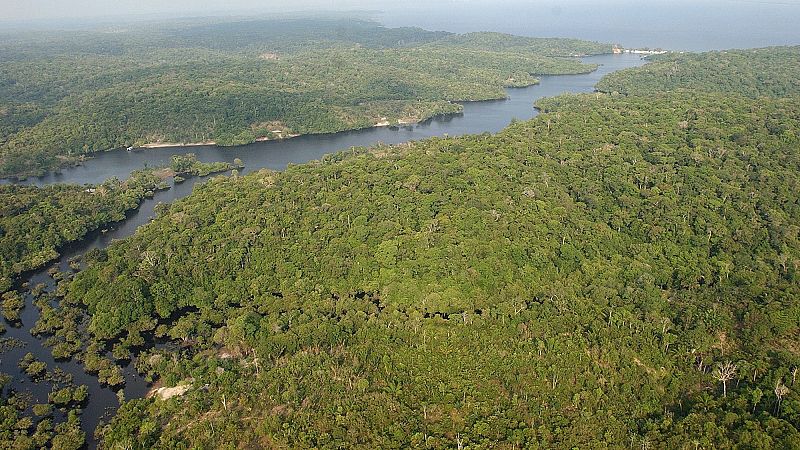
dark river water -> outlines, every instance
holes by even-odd
[[[600,64],[600,68],[591,74],[541,77],[541,84],[528,88],[508,89],[508,100],[470,103],[465,104],[463,115],[437,118],[422,124],[397,128],[377,128],[341,133],[300,137],[284,141],[266,142],[231,148],[221,148],[210,146],[145,150],[136,152],[116,151],[101,153],[81,166],[67,169],[61,173],[25,180],[24,184],[44,185],[54,183],[99,183],[111,177],[126,178],[134,169],[167,164],[173,154],[195,153],[201,161],[230,161],[240,157],[249,172],[263,168],[282,170],[289,164],[298,164],[321,158],[326,154],[356,146],[366,146],[378,143],[394,144],[436,136],[470,134],[501,131],[514,119],[529,119],[538,114],[532,105],[538,99],[565,93],[579,93],[592,92],[597,81],[606,74],[620,69],[642,65],[644,61],[635,55],[603,55],[584,58],[585,62]],[[80,364],[73,361],[56,362],[41,340],[30,335],[29,331],[38,318],[38,309],[33,305],[31,296],[27,295],[20,328],[14,328],[7,324],[8,331],[3,337],[16,339],[24,343],[23,347],[15,348],[0,354],[0,370],[15,377],[10,388],[31,393],[36,402],[46,403],[50,387],[48,383],[32,384],[16,365],[19,360],[28,351],[47,363],[50,370],[59,367],[73,375],[75,384],[89,386],[90,399],[83,412],[82,423],[91,448],[95,447],[93,432],[100,421],[109,417],[118,405],[117,392],[99,385],[96,377],[84,373]],[[104,248],[114,240],[125,238],[152,219],[155,205],[183,198],[190,194],[194,185],[203,179],[192,178],[157,194],[154,198],[146,200],[122,222],[109,227],[106,232],[94,232],[85,239],[64,248],[60,260],[41,270],[35,272],[27,278],[31,286],[45,282],[51,289],[53,284],[47,272],[50,267],[58,267],[62,271],[69,271],[68,260],[93,248]],[[132,367],[126,369],[125,399],[142,397],[149,388]]]
[[[131,152],[117,151],[99,153],[82,166],[66,169],[60,174],[51,174],[44,177],[27,179],[24,183],[40,185],[55,183],[100,183],[111,177],[127,178],[132,171],[147,166],[168,165],[172,154],[195,153],[201,161],[232,161],[239,157],[249,171],[264,168],[282,170],[289,164],[298,164],[321,158],[323,155],[355,146],[368,146],[379,142],[394,144],[436,136],[448,135],[453,136],[486,132],[497,132],[508,126],[513,118],[522,120],[534,117],[537,113],[532,105],[538,99],[565,93],[592,92],[596,83],[606,74],[624,68],[640,65],[644,62],[637,55],[603,55],[584,58],[585,62],[602,65],[592,74],[540,77],[541,83],[537,86],[507,90],[508,100],[466,103],[462,115],[437,118],[415,126],[374,128],[331,134],[303,136],[282,141],[261,142],[239,147],[220,147],[210,146],[154,149]],[[182,197],[171,191],[156,197],[162,202]]]

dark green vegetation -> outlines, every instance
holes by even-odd
[[[240,159],[236,158],[233,164],[225,162],[215,162],[207,163],[197,160],[196,155],[192,153],[182,155],[172,155],[171,162],[169,169],[176,175],[175,178],[179,176],[197,176],[204,177],[214,173],[224,172],[236,169],[240,169],[244,167]]]
[[[39,268],[58,257],[58,251],[63,245],[80,239],[107,224],[123,220],[127,212],[137,208],[142,200],[153,195],[155,190],[169,188],[164,180],[169,177],[204,176],[243,167],[240,161],[234,164],[223,162],[206,163],[197,160],[193,153],[182,156],[173,156],[171,166],[165,169],[148,169],[135,172],[126,180],[111,179],[98,186],[54,185],[43,187],[16,185],[0,185],[0,290],[1,294],[11,288],[15,276],[27,271]],[[12,292],[3,294],[1,308],[4,316],[10,321],[15,321],[23,303],[18,294]]]
[[[642,68],[623,70],[606,76],[597,86],[598,90],[605,92],[617,92],[627,94],[650,94],[667,90],[683,89],[696,92],[736,93],[750,97],[769,96],[783,96],[800,93],[800,46],[739,50],[733,50],[695,54],[671,54],[654,57],[652,62]]]
[[[594,446],[672,448],[800,448],[800,385],[797,378],[800,361],[800,190],[799,97],[750,99],[743,95],[678,91],[639,96],[584,95],[556,97],[539,104],[545,114],[499,133],[350,151],[286,170],[211,180],[184,200],[164,208],[157,219],[131,237],[87,258],[90,267],[76,276],[48,324],[56,333],[88,320],[87,348],[78,355],[100,366],[107,350],[122,361],[138,354],[137,367],[167,387],[190,386],[168,400],[137,399],[125,403],[112,422],[100,431],[105,446],[130,447],[218,446],[407,448],[418,447],[584,448]],[[173,350],[155,349],[146,342],[155,335],[181,344]]]
[[[535,74],[585,73],[595,68],[565,55],[607,53],[611,46],[575,40],[521,38],[488,33],[460,36],[409,28],[387,29],[369,21],[321,20],[276,20],[229,23],[182,24],[92,32],[68,33],[3,39],[0,48],[0,176],[22,176],[34,174],[74,161],[89,152],[157,143],[215,142],[220,145],[244,144],[259,139],[283,138],[297,134],[331,132],[373,126],[380,123],[416,122],[436,115],[456,113],[462,108],[455,101],[504,98],[503,86],[526,86],[536,83]]]
[[[46,365],[27,354],[20,363],[27,370],[38,372],[31,375],[32,381],[38,383],[44,378],[53,383],[53,391],[49,397],[48,403],[35,404],[23,393],[10,392],[6,394],[9,377],[0,373],[0,390],[3,394],[0,398],[0,449],[21,449],[54,448],[66,450],[77,450],[84,447],[86,437],[80,426],[80,410],[89,396],[86,386],[73,386],[70,376],[57,370],[46,372]]]
[[[125,181],[113,179],[97,186],[54,185],[42,188],[29,186],[9,185],[0,186],[0,245],[2,268],[0,309],[4,318],[14,324],[19,323],[20,311],[25,305],[23,296],[17,291],[9,291],[17,274],[39,268],[58,257],[58,251],[64,244],[81,239],[88,233],[110,223],[123,220],[127,212],[138,207],[143,198],[153,195],[154,190],[167,187],[164,180],[170,176],[202,176],[241,167],[241,161],[236,164],[199,162],[193,154],[173,157],[170,168],[151,169],[135,172]],[[29,381],[37,384],[47,382],[52,389],[47,404],[33,404],[28,391],[16,391],[8,387],[8,375],[0,373],[0,448],[28,449],[48,447],[64,449],[81,449],[85,441],[85,434],[81,429],[80,411],[89,399],[87,386],[73,386],[71,376],[57,369],[49,371],[46,363],[28,353],[17,364]],[[51,347],[55,359],[67,359],[84,348],[79,314],[59,314],[58,320],[66,320],[71,327],[59,326],[58,331],[46,336],[45,344]],[[97,374],[101,382],[111,385],[122,384],[122,370],[110,360],[92,356],[87,350],[81,357],[86,370]],[[36,335],[46,335],[53,327],[47,322],[53,310],[53,294],[46,292],[43,284],[31,288],[35,305],[42,311],[41,318],[30,332]],[[61,293],[73,275],[52,269],[50,273],[58,284],[54,293]],[[3,340],[0,352],[20,344],[13,340]],[[69,263],[76,271],[80,266],[77,260]],[[0,333],[5,332],[5,326],[0,326]]]
[[[125,182],[113,179],[98,186],[56,185],[44,187],[13,185],[0,185],[0,281],[0,293],[9,289],[15,276],[23,272],[38,268],[58,257],[58,249],[65,244],[80,239],[105,224],[123,220],[127,211],[135,209],[143,198],[151,195],[163,182],[149,170],[135,173]]]
[[[43,448],[76,449],[82,448],[85,441],[85,434],[80,427],[80,411],[85,405],[88,398],[88,389],[85,385],[75,386],[71,375],[57,368],[50,371],[45,363],[36,359],[32,354],[28,353],[19,361],[19,365],[34,384],[48,382],[53,388],[48,396],[47,403],[34,403],[32,397],[25,392],[16,392],[6,386],[10,380],[7,374],[0,374],[0,449],[28,449]]]

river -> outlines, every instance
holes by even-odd
[[[283,170],[290,164],[298,164],[321,158],[325,154],[357,146],[367,146],[378,143],[394,144],[436,136],[451,136],[500,131],[514,119],[525,120],[538,114],[532,105],[538,99],[565,93],[590,93],[603,75],[622,69],[641,65],[645,62],[635,55],[602,55],[584,58],[584,62],[599,64],[599,69],[591,74],[541,77],[541,84],[532,87],[507,89],[508,99],[496,101],[465,103],[463,114],[437,118],[414,126],[376,128],[332,134],[304,136],[283,141],[262,142],[244,146],[227,148],[208,146],[144,150],[135,152],[117,151],[100,153],[80,166],[66,169],[60,173],[24,180],[23,184],[44,185],[58,183],[99,183],[111,177],[125,178],[133,171],[144,167],[168,164],[172,154],[195,153],[201,161],[230,161],[240,158],[249,171],[265,168]],[[109,417],[118,405],[117,392],[99,384],[96,377],[84,373],[80,364],[74,361],[60,362],[54,361],[49,350],[41,340],[32,336],[29,331],[38,318],[38,311],[28,293],[21,318],[22,326],[15,328],[7,324],[8,331],[2,336],[23,342],[25,346],[0,353],[0,371],[13,375],[12,390],[29,392],[37,403],[46,403],[50,387],[48,383],[32,384],[16,364],[24,354],[29,352],[48,364],[49,370],[59,367],[74,376],[75,385],[86,384],[89,388],[90,396],[81,419],[91,449],[97,446],[92,433],[100,421]],[[138,209],[129,213],[126,220],[109,227],[106,232],[94,232],[82,241],[67,246],[58,261],[29,275],[26,279],[32,286],[45,282],[51,290],[54,284],[48,274],[48,268],[57,267],[62,271],[69,271],[68,260],[94,248],[106,248],[112,241],[130,236],[141,226],[153,218],[155,205],[187,197],[200,178],[191,178],[144,201]],[[149,386],[130,365],[126,370],[125,398],[130,399],[144,396]]]

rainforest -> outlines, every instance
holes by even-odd
[[[800,47],[660,54],[644,65],[606,74],[592,93],[558,95],[538,100],[536,118],[512,122],[502,131],[342,149],[281,171],[173,156],[170,164],[99,185],[0,186],[3,313],[10,328],[22,310],[38,311],[29,330],[52,355],[52,362],[4,337],[0,357],[26,384],[4,375],[0,413],[0,448],[418,448],[800,448]],[[461,101],[504,98],[503,87],[535,85],[538,76],[594,71],[576,56],[611,52],[611,45],[567,39],[535,39],[492,33],[457,34],[381,27],[371,22],[251,22],[166,27],[99,39],[96,35],[36,36],[3,43],[0,92],[4,107],[1,161],[5,176],[32,176],[115,147],[210,141],[223,145],[411,121],[458,111]],[[121,220],[158,189],[175,188],[184,177],[197,181],[190,196],[154,207],[154,217],[130,236],[87,251],[41,275],[42,285],[25,280],[26,271],[46,268],[66,245]],[[119,394],[116,408],[86,432],[91,392],[57,364],[68,361]],[[148,395],[126,397],[127,372],[147,382]],[[24,390],[32,383],[50,387],[44,400]],[[68,71],[59,57],[82,62]],[[5,354],[24,355],[9,365]]]
[[[610,45],[567,39],[533,39],[490,33],[456,35],[411,28],[387,29],[372,22],[345,20],[297,20],[277,21],[220,22],[155,26],[151,29],[119,32],[109,37],[107,32],[49,34],[17,37],[0,43],[0,176],[25,177],[74,163],[95,151],[162,144],[211,143],[222,145],[246,144],[261,139],[282,139],[301,134],[333,132],[385,124],[415,123],[434,116],[460,112],[457,102],[505,98],[503,86],[529,86],[537,83],[536,75],[584,73],[596,68],[579,62],[574,56],[609,52]]]

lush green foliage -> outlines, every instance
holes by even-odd
[[[170,387],[187,381],[193,386],[182,398],[129,401],[102,434],[107,445],[173,446],[177,443],[212,447],[227,443],[258,446],[341,446],[394,448],[459,445],[580,448],[605,442],[612,446],[717,447],[791,448],[800,445],[800,399],[795,382],[800,356],[800,217],[797,137],[800,102],[796,99],[765,99],[756,104],[742,97],[675,93],[642,98],[595,95],[558,97],[540,104],[547,113],[498,134],[448,139],[337,154],[319,163],[207,182],[187,199],[170,206],[133,237],[110,247],[71,283],[64,304],[87,306],[92,353],[119,346],[137,350],[151,333],[184,342],[182,350],[152,349],[139,357],[139,367]],[[728,362],[737,366],[729,379],[722,375]]]
[[[57,307],[49,293],[34,293],[42,317],[31,332],[46,335],[57,359],[75,356],[106,385],[124,382],[118,362],[135,358],[138,369],[163,386],[156,398],[129,400],[100,434],[105,446],[122,448],[309,447],[404,448],[473,447],[800,448],[800,439],[800,161],[800,99],[797,95],[796,48],[665,56],[651,65],[606,78],[599,88],[628,95],[563,96],[539,102],[543,115],[497,134],[353,150],[284,171],[211,179],[188,198],[160,209],[158,218],[127,240],[84,256],[88,268],[74,277],[58,274]],[[421,117],[453,107],[447,100],[489,97],[502,86],[533,83],[532,73],[581,68],[552,56],[591,52],[591,44],[560,40],[536,40],[485,33],[457,36],[402,29],[321,30],[312,47],[302,51],[255,23],[250,28],[216,23],[165,31],[95,51],[84,37],[64,43],[95,63],[121,69],[106,81],[128,74],[131,83],[117,93],[112,84],[89,95],[69,83],[103,83],[84,77],[9,105],[1,128],[10,141],[58,123],[48,111],[85,101],[82,105],[126,104],[188,96],[182,84],[200,83],[207,89],[184,105],[208,100],[207,115],[185,123],[182,110],[165,108],[159,123],[194,131],[196,136],[146,135],[147,109],[126,108],[130,134],[98,126],[92,136],[109,145],[116,139],[210,139],[233,142]],[[73,447],[84,442],[74,411],[54,427],[51,410],[80,408],[87,390],[61,381],[45,404],[31,406],[15,394],[0,398],[0,445]],[[278,114],[242,113],[273,92],[295,95]],[[171,172],[192,175],[225,168],[174,156]],[[120,67],[143,48],[175,61]],[[33,382],[52,376],[31,354],[19,363]],[[3,296],[3,313],[14,317],[20,297],[12,292]],[[112,108],[80,119],[95,124],[118,119]],[[30,57],[11,52],[9,67],[24,67]],[[26,215],[39,228],[62,218]],[[344,87],[327,83],[335,75],[358,81]],[[229,111],[201,133],[204,118]],[[202,67],[196,76],[180,65]],[[308,107],[308,92],[320,100]]]
[[[31,354],[27,354],[20,362],[20,366],[24,366],[26,371],[36,371],[36,375],[31,375],[34,383],[40,383],[44,377],[53,383],[54,389],[47,404],[32,404],[30,398],[23,393],[9,391],[6,385],[10,379],[8,375],[0,373],[0,449],[29,450],[44,448],[54,448],[68,450],[77,450],[85,446],[85,434],[81,429],[80,409],[87,399],[88,391],[87,386],[73,386],[70,377],[58,369],[45,374],[46,364],[36,360]],[[53,414],[56,408],[59,414]]]
[[[451,35],[427,44],[432,47],[448,48],[453,46],[488,51],[499,51],[560,57],[569,56],[582,56],[609,53],[612,49],[609,45],[575,39],[555,38],[533,38],[518,36],[511,36],[502,33],[488,32],[478,32],[459,35]]]
[[[124,220],[126,212],[137,207],[142,199],[151,194],[162,182],[150,170],[136,173],[124,182],[114,179],[97,186],[57,185],[42,187],[15,185],[0,185],[0,285],[0,293],[10,289],[14,277],[22,272],[38,268],[57,257],[59,248],[66,243],[78,240],[104,224]]]
[[[2,315],[8,322],[15,323],[19,322],[21,310],[24,308],[24,299],[17,291],[9,291],[2,294],[2,303],[0,303],[0,310],[2,311]],[[0,329],[0,335],[4,330],[5,329]]]
[[[156,143],[214,142],[220,145],[245,144],[259,139],[369,127],[381,123],[416,122],[438,115],[461,111],[455,101],[503,98],[503,86],[526,86],[537,82],[535,74],[581,73],[595,69],[565,55],[608,52],[607,45],[574,40],[523,38],[497,34],[451,35],[415,29],[386,29],[368,21],[261,21],[163,26],[147,32],[132,30],[116,33],[83,33],[11,39],[0,47],[0,94],[0,176],[35,174],[71,161],[88,152]]]
[[[624,70],[606,76],[597,86],[600,91],[630,94],[647,94],[678,89],[685,89],[697,92],[736,93],[750,97],[800,95],[800,46],[739,50],[733,50],[694,54],[671,54],[655,57],[653,62],[642,67]]]
[[[272,52],[290,53],[314,48],[319,49],[339,46],[375,48],[390,48],[421,45],[449,36],[448,32],[433,32],[411,27],[395,28],[385,28],[371,21],[355,20],[351,17],[339,18],[331,16],[312,18],[277,17],[272,19],[235,20],[225,19],[190,19],[156,23],[143,23],[124,24],[106,29],[65,33],[56,31],[52,32],[8,33],[0,42],[0,61],[20,61],[31,57],[44,58],[66,54],[116,56],[160,49],[186,49],[207,48],[225,51]]]
[[[240,159],[236,158],[234,164],[223,162],[212,162],[208,163],[197,160],[195,153],[189,153],[182,155],[173,155],[171,159],[170,170],[177,175],[194,176],[204,177],[213,173],[217,173],[229,171],[233,169],[240,169],[244,167]]]
[[[9,289],[15,276],[23,272],[39,268],[58,257],[58,249],[65,244],[78,240],[104,225],[124,220],[127,212],[137,208],[142,200],[153,195],[155,190],[169,188],[164,180],[172,176],[205,176],[244,167],[239,159],[233,164],[225,162],[199,162],[192,153],[180,156],[174,154],[170,168],[159,168],[136,171],[126,180],[111,179],[98,186],[52,185],[41,187],[18,185],[0,185],[0,290],[0,294]],[[14,321],[22,301],[15,293],[7,293],[2,296],[2,310],[7,319]]]

